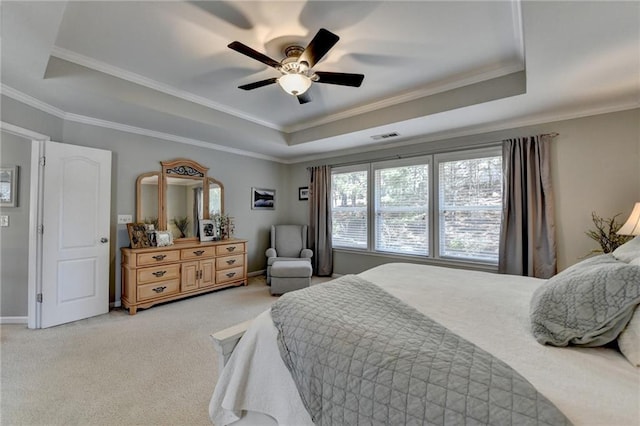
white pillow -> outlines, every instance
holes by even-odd
[[[635,238],[620,246],[612,252],[613,256],[618,260],[628,263],[632,261],[637,258],[640,258],[640,236],[636,236]]]
[[[638,257],[636,258],[630,262],[628,263],[631,265],[640,266],[640,257]]]
[[[620,334],[617,339],[620,350],[630,363],[636,367],[640,367],[640,305],[635,308],[635,309],[633,314],[625,329]]]

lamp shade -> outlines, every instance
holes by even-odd
[[[279,85],[288,93],[292,95],[297,96],[302,94],[306,92],[312,83],[311,79],[305,75],[301,74],[297,74],[285,74],[281,76],[278,80]]]
[[[636,202],[632,212],[627,221],[623,225],[617,232],[617,234],[624,235],[640,235],[640,202]]]

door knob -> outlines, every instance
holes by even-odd
[[[108,238],[102,237],[100,240],[101,243],[106,243],[108,242]]]

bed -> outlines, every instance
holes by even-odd
[[[529,312],[532,295],[546,280],[432,266],[398,263],[381,265],[356,276],[376,285],[464,339],[509,365],[556,407],[572,423],[578,425],[640,425],[640,373],[615,347],[557,347],[539,344],[532,335]],[[220,363],[226,363],[220,374],[209,408],[210,417],[214,424],[260,424],[309,425],[313,423],[290,372],[280,354],[277,330],[271,317],[271,311],[267,311],[251,321],[213,335],[220,353]]]

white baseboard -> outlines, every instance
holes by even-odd
[[[267,274],[266,273],[266,270],[257,270],[259,271],[248,272],[247,276],[250,277],[258,276]]]
[[[28,317],[24,316],[24,317],[11,316],[13,317],[0,317],[0,324],[27,324],[28,322]]]

